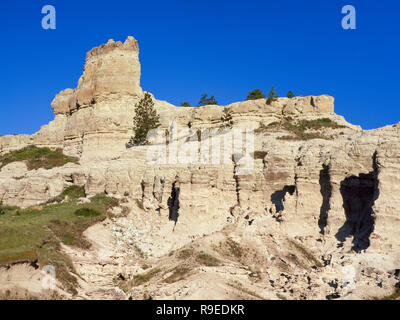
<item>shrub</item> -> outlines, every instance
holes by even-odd
[[[135,115],[133,119],[134,127],[134,135],[126,145],[127,148],[134,147],[132,146],[147,144],[147,135],[150,130],[160,127],[159,116],[154,108],[154,103],[152,98],[150,94],[146,91],[144,98],[139,101],[135,106]]]
[[[154,268],[147,272],[142,274],[136,275],[134,278],[134,285],[137,286],[138,286],[149,281],[149,280],[161,271],[161,269],[159,268]]]
[[[219,260],[212,256],[206,253],[202,252],[200,252],[197,256],[196,258],[197,262],[198,262],[206,266],[218,266],[219,264]]]
[[[78,209],[73,213],[77,216],[87,217],[91,217],[100,216],[101,214],[101,213],[93,209],[87,208],[81,208],[79,209]]]
[[[288,96],[286,97],[291,99],[295,97],[294,93],[291,91],[289,91],[287,95]]]
[[[274,86],[272,86],[270,92],[268,93],[268,97],[266,101],[266,104],[269,105],[274,101],[277,101],[278,97],[278,96],[275,91],[274,88]]]
[[[253,100],[266,98],[266,97],[260,89],[254,89],[253,91],[249,92],[247,97],[246,100]]]
[[[185,107],[191,107],[191,104],[189,102],[185,101],[181,103],[180,106]]]
[[[218,103],[215,98],[212,94],[210,98],[207,97],[207,94],[203,94],[200,99],[198,106],[213,105],[218,105]]]

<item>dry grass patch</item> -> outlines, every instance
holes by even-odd
[[[185,279],[186,275],[192,270],[188,267],[182,266],[178,266],[180,267],[176,267],[173,271],[173,274],[168,277],[163,281],[167,283],[172,283]]]
[[[196,256],[196,261],[201,264],[205,266],[218,266],[220,265],[220,261],[216,258],[202,251],[198,254]]]

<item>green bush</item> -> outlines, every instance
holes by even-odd
[[[185,107],[191,107],[191,104],[189,102],[185,101],[181,103],[180,106]]]
[[[253,100],[266,98],[265,94],[259,89],[255,89],[250,92],[249,92],[247,97],[246,100]]]
[[[277,101],[278,100],[278,96],[275,91],[274,88],[274,86],[272,86],[270,92],[269,90],[267,101],[266,99],[266,104],[269,105],[274,101]]]
[[[209,99],[207,95],[208,94],[203,94],[200,99],[198,106],[214,105],[218,105],[218,103],[215,98],[213,94]]]
[[[144,98],[139,101],[135,106],[135,115],[133,120],[134,126],[134,135],[126,145],[127,148],[130,148],[134,146],[146,144],[147,142],[147,135],[150,130],[160,127],[159,116],[154,108],[154,102],[150,94],[146,91]]]
[[[288,96],[286,97],[291,99],[295,97],[294,93],[291,91],[289,91],[287,95]]]

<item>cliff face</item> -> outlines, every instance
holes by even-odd
[[[237,174],[242,164],[233,151],[226,163],[202,162],[200,146],[195,147],[194,161],[158,163],[149,158],[149,151],[153,146],[135,147],[126,151],[125,144],[132,134],[132,121],[135,104],[143,95],[140,85],[140,67],[137,41],[130,37],[123,43],[111,41],[87,53],[85,69],[77,88],[61,91],[51,103],[56,119],[32,136],[9,136],[0,138],[0,154],[29,145],[60,147],[68,154],[80,157],[80,165],[68,164],[61,168],[28,171],[22,163],[9,164],[0,170],[0,198],[5,203],[24,206],[35,205],[57,195],[67,186],[73,184],[84,185],[88,196],[103,192],[126,200],[130,215],[114,219],[108,231],[114,233],[118,253],[133,254],[132,243],[139,243],[142,251],[152,257],[161,257],[207,235],[214,237],[219,231],[244,243],[257,243],[257,250],[265,263],[252,261],[258,268],[271,270],[270,278],[286,288],[304,280],[304,286],[290,296],[297,298],[309,294],[301,262],[293,263],[288,255],[294,245],[286,239],[293,239],[314,253],[326,267],[321,271],[306,270],[317,278],[321,293],[309,292],[310,296],[318,298],[340,290],[340,268],[349,264],[357,264],[356,268],[371,268],[382,271],[379,281],[387,281],[386,291],[391,281],[385,275],[400,267],[400,151],[400,125],[367,131],[348,123],[334,112],[333,98],[329,96],[282,98],[267,106],[264,99],[234,103],[225,107],[231,117],[229,125],[224,117],[224,107],[212,106],[193,108],[180,108],[155,99],[155,106],[161,117],[161,129],[172,132],[171,122],[186,133],[178,132],[177,145],[183,146],[203,129],[217,130],[221,145],[207,153],[226,155],[225,150],[228,146],[223,140],[231,130],[255,130],[251,154],[252,169],[245,174]],[[294,277],[286,283],[277,274],[284,269]],[[359,280],[365,295],[367,280]],[[201,142],[213,141],[202,133]],[[300,125],[314,124],[305,132]],[[240,142],[242,138],[233,137],[234,144]],[[280,261],[270,260],[272,256],[279,256]],[[330,281],[339,283],[333,290]],[[156,293],[161,297],[171,297],[164,293]]]

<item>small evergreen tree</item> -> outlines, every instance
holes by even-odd
[[[270,92],[269,90],[267,101],[266,99],[266,104],[269,105],[274,101],[277,101],[278,97],[278,96],[274,90],[274,86],[272,86]]]
[[[207,97],[207,94],[203,94],[200,99],[198,106],[213,105],[218,105],[218,103],[215,98],[212,94],[210,98]]]
[[[259,99],[266,98],[265,94],[263,94],[263,92],[259,89],[254,89],[253,91],[249,92],[247,97],[246,100],[254,100]]]
[[[134,127],[134,135],[126,145],[127,148],[133,147],[133,146],[146,144],[147,142],[146,138],[148,133],[151,129],[157,129],[160,125],[159,116],[154,108],[154,103],[150,94],[146,92],[144,97],[135,105],[135,115],[133,119]]]
[[[190,103],[186,101],[185,101],[181,103],[180,106],[185,107],[191,107]]]
[[[288,96],[286,97],[291,99],[295,97],[294,93],[290,90],[287,95]]]

